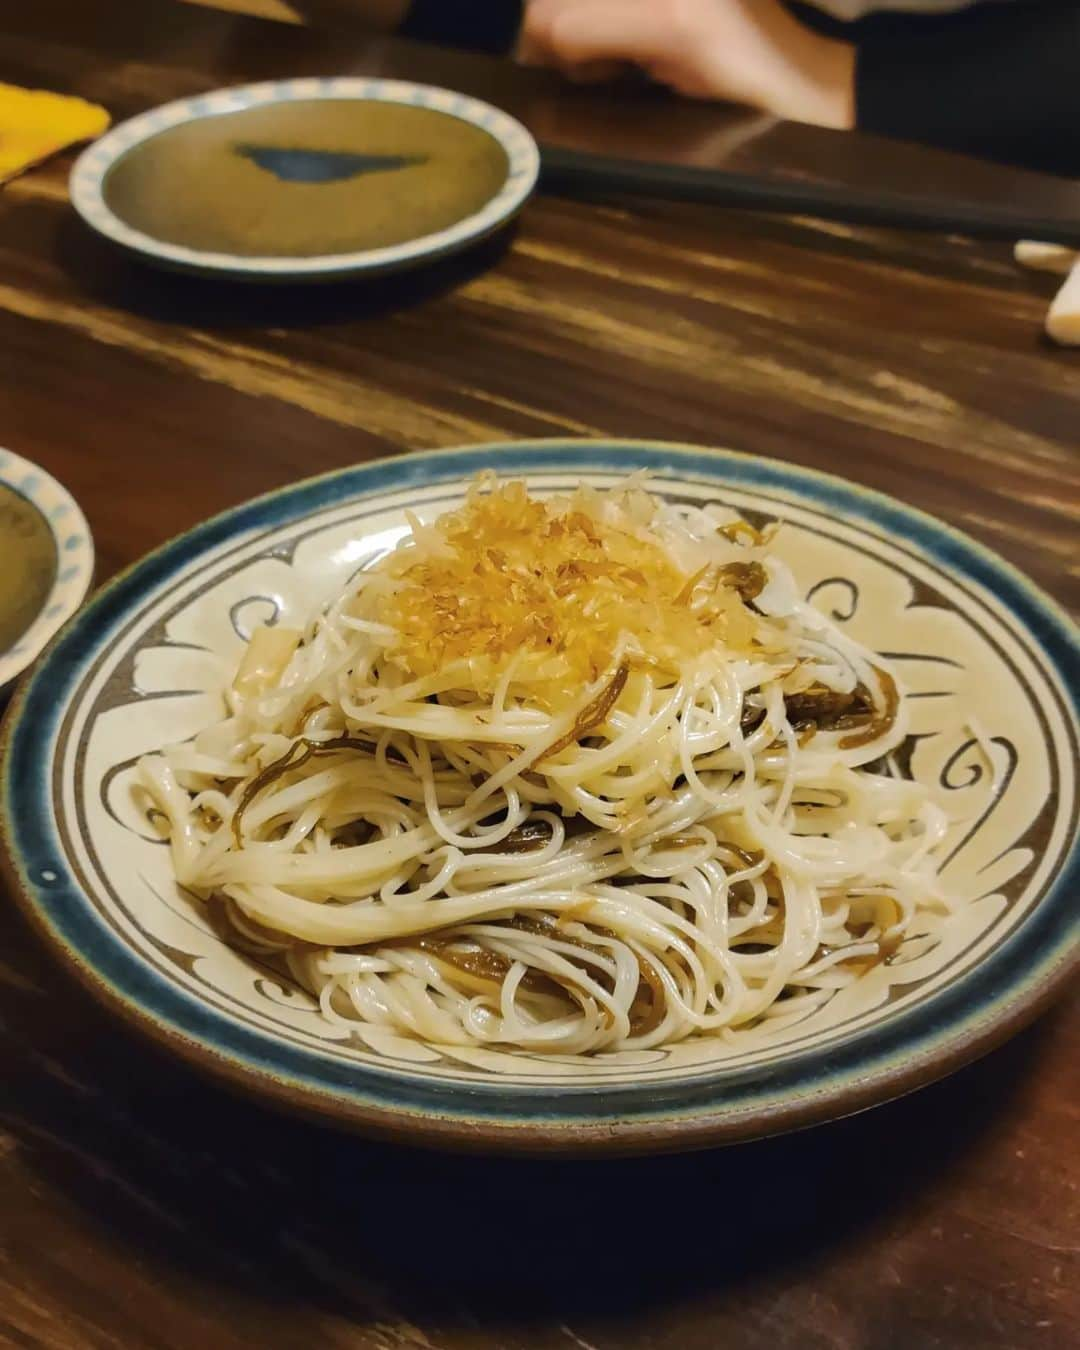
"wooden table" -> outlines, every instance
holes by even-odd
[[[1068,1001],[1009,1046],[949,1082],[859,1118],[792,1137],[705,1156],[591,1164],[468,1161],[368,1145],[237,1101],[126,1034],[61,975],[7,903],[0,911],[0,1346],[255,1349],[370,1346],[372,1350],[815,1350],[1050,1350],[1080,1339],[1080,1155],[1076,1136],[1080,1001]],[[409,449],[499,438],[605,434],[715,442],[834,470],[930,509],[988,542],[1076,609],[1080,363],[1039,336],[1053,279],[1018,272],[1006,245],[686,206],[538,198],[512,238],[408,280],[301,292],[229,289],[150,273],[113,255],[79,227],[66,204],[64,160],[28,175],[0,193],[0,440],[56,473],[82,500],[98,542],[101,578],[214,511],[306,474]],[[168,97],[257,74],[398,67],[462,74],[458,58],[320,36],[167,4],[36,0],[0,15],[0,79],[78,91],[126,115]]]

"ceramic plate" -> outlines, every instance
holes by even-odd
[[[404,268],[465,248],[504,226],[522,208],[538,181],[539,151],[528,131],[505,113],[460,93],[406,82],[360,78],[309,78],[246,86],[169,104],[124,123],[87,150],[72,169],[71,196],[76,210],[98,233],[160,265],[207,274],[253,280],[308,280],[372,275]]]
[[[0,449],[0,618],[0,692],[30,665],[53,635],[81,604],[90,586],[93,570],[93,547],[87,523],[75,501],[61,485],[41,468],[13,453]]]
[[[549,442],[409,456],[301,483],[221,516],[162,548],[103,590],[56,643],[11,710],[0,797],[6,854],[24,904],[63,959],[126,1018],[187,1058],[252,1090],[361,1128],[428,1142],[506,1149],[672,1149],[740,1139],[856,1111],[941,1076],[1021,1027],[1061,986],[1078,957],[1077,857],[1077,643],[1066,617],[1009,566],[961,534],[894,501],[784,463],[661,445]],[[218,940],[198,903],[185,899],[171,880],[167,850],[134,806],[129,784],[137,756],[188,735],[219,716],[220,693],[253,626],[269,621],[296,623],[368,558],[403,534],[406,507],[428,518],[459,502],[470,476],[487,467],[526,477],[540,493],[650,468],[660,493],[691,502],[715,500],[786,523],[778,546],[813,600],[901,670],[913,700],[913,726],[894,768],[927,784],[955,821],[942,864],[949,887],[972,901],[953,917],[935,919],[895,958],[795,1025],[743,1032],[733,1040],[692,1039],[666,1049],[578,1058],[430,1046],[375,1030],[326,1024],[305,992]]]

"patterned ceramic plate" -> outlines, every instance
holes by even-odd
[[[0,450],[0,625],[0,692],[28,667],[50,639],[84,600],[92,580],[94,554],[90,533],[80,508],[62,485],[36,465],[8,451]]]
[[[70,193],[77,212],[100,234],[154,262],[171,268],[251,280],[312,280],[377,274],[404,268],[465,248],[497,230],[517,214],[536,186],[540,153],[529,132],[504,112],[456,92],[404,82],[362,78],[308,78],[246,86],[168,104],[124,123],[87,150],[73,168]]]
[[[855,1111],[942,1076],[1018,1029],[1061,987],[1078,956],[1077,745],[1077,641],[1066,618],[1019,574],[967,538],[893,501],[787,464],[675,447],[594,442],[529,444],[410,456],[301,483],[217,518],[162,548],[103,590],[59,639],[10,712],[0,802],[6,855],[26,907],[58,952],[119,1012],[188,1059],[263,1094],[365,1128],[436,1142],[514,1149],[667,1149],[740,1139]],[[914,704],[911,734],[895,759],[896,769],[927,784],[955,821],[942,866],[951,890],[971,900],[952,917],[935,920],[895,958],[783,1031],[749,1030],[733,1040],[691,1039],[668,1049],[580,1058],[431,1046],[378,1031],[327,1024],[305,992],[221,942],[200,910],[171,881],[167,850],[133,804],[131,766],[145,752],[192,733],[219,715],[220,692],[253,625],[278,619],[291,624],[340,587],[363,560],[401,536],[407,507],[429,518],[461,500],[468,478],[485,467],[525,476],[539,492],[651,468],[659,492],[689,502],[715,500],[785,522],[779,547],[814,601],[902,670]],[[991,765],[971,732],[975,721],[989,740]]]

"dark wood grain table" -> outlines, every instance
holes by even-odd
[[[368,1144],[240,1101],[132,1038],[70,983],[0,896],[0,1346],[25,1347],[443,1350],[931,1350],[1048,1350],[1080,1344],[1080,1150],[1078,1136],[1079,1001],[1068,1000],[1010,1045],[949,1081],[889,1107],[801,1135],[701,1156],[588,1164],[467,1160]],[[102,579],[173,533],[253,494],[317,471],[418,448],[503,438],[604,434],[720,443],[839,472],[933,511],[995,547],[1073,609],[1079,608],[1080,358],[1051,348],[1040,331],[1054,279],[1018,272],[1006,244],[692,205],[539,196],[511,236],[409,279],[309,291],[233,289],[152,273],[111,253],[80,228],[67,205],[63,159],[0,191],[0,441],[56,473],[82,500],[97,540]],[[33,0],[0,13],[0,78],[82,93],[124,116],[170,97],[257,75],[397,69],[531,98],[535,116],[567,117],[545,77],[381,41],[344,40],[147,0]],[[838,157],[878,154],[852,138]]]

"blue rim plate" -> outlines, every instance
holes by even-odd
[[[0,652],[0,693],[29,666],[63,624],[81,605],[91,585],[94,565],[94,549],[89,527],[81,510],[68,491],[52,476],[35,464],[10,451],[0,449],[0,484],[15,492],[37,510],[48,526],[56,548],[57,566],[52,585],[36,618],[7,651]]]
[[[517,120],[493,106],[451,90],[404,81],[357,77],[311,77],[240,86],[170,103],[122,123],[83,152],[72,169],[69,188],[73,206],[86,223],[102,236],[158,265],[177,270],[241,280],[266,281],[295,281],[374,276],[407,268],[465,249],[497,231],[516,216],[534,191],[539,176],[540,154],[534,138]],[[501,145],[508,159],[507,177],[499,191],[479,210],[443,230],[390,246],[314,257],[241,255],[195,249],[162,240],[133,227],[111,209],[104,194],[105,181],[112,167],[135,146],[186,122],[277,104],[324,100],[352,100],[402,104],[444,113],[483,129]]]
[[[362,1130],[437,1145],[516,1151],[659,1151],[736,1141],[852,1113],[935,1080],[989,1049],[1035,1016],[1062,987],[1080,958],[1077,759],[1080,646],[1068,618],[1016,570],[971,539],[895,500],[792,464],[664,444],[551,441],[409,455],[315,478],[245,504],[173,540],[108,584],[57,639],[8,712],[0,784],[0,852],[25,910],[61,958],[126,1020],[194,1063],[263,1096]],[[913,770],[958,805],[956,837],[943,874],[973,898],[969,918],[881,985],[869,1001],[770,1042],[713,1053],[714,1042],[692,1041],[659,1056],[557,1063],[508,1053],[464,1059],[414,1044],[326,1040],[302,994],[246,964],[170,895],[163,848],[139,837],[109,794],[136,753],[168,738],[177,716],[199,726],[200,666],[211,628],[241,641],[248,606],[277,615],[311,593],[307,573],[333,547],[351,567],[363,538],[399,525],[405,506],[433,513],[460,497],[469,479],[487,467],[525,477],[541,491],[649,469],[658,492],[688,500],[717,499],[780,518],[818,601],[899,664],[918,702]],[[989,746],[990,766],[977,764],[978,744]],[[967,732],[978,717],[983,741]]]

